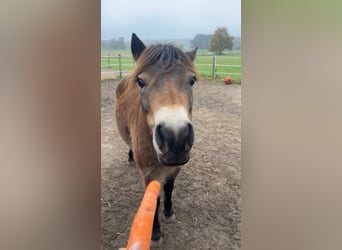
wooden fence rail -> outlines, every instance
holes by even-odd
[[[241,68],[241,63],[235,64],[227,64],[217,63],[217,58],[222,58],[225,56],[219,57],[215,55],[206,56],[204,57],[208,58],[212,57],[212,61],[208,63],[197,63],[195,60],[196,67],[206,68],[204,69],[199,69],[199,73],[204,76],[209,76],[213,79],[215,79],[219,76],[224,76],[229,75],[235,78],[241,79],[241,72],[237,69]],[[111,72],[115,72],[120,79],[126,74],[130,73],[133,68],[135,64],[133,58],[129,55],[120,55],[122,54],[114,55],[110,55],[109,52],[107,56],[101,56],[101,70],[111,70]],[[236,68],[237,70],[239,72],[229,72],[229,68]],[[229,57],[232,59],[238,59],[241,57]],[[218,72],[218,66],[222,70]]]

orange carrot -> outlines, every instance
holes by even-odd
[[[160,183],[157,181],[150,182],[145,191],[145,193],[139,208],[137,212],[133,221],[129,238],[127,248],[127,250],[136,242],[140,242],[142,250],[150,250],[150,244],[152,233],[153,221],[157,203],[157,198],[159,194],[160,188]]]

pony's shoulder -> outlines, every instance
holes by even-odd
[[[125,93],[126,90],[128,85],[129,79],[129,77],[127,76],[123,78],[118,85],[116,89],[116,96],[117,98],[121,96],[124,92]]]

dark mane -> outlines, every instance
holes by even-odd
[[[140,56],[137,61],[136,68],[135,72],[139,73],[142,72],[153,65],[158,65],[159,69],[165,71],[169,71],[173,69],[175,65],[180,63],[191,70],[194,68],[193,63],[187,55],[181,50],[175,46],[171,44],[156,44],[158,45],[153,45],[146,48]]]

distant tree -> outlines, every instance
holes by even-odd
[[[109,41],[110,47],[110,49],[117,49],[117,40],[114,38]]]
[[[110,40],[101,40],[101,48],[104,49],[110,49],[111,45],[110,44]]]
[[[218,27],[215,32],[211,38],[210,42],[210,46],[209,51],[214,52],[220,54],[222,54],[222,51],[227,50],[225,49],[232,50],[233,46],[233,36],[231,36],[229,35],[226,27]]]
[[[184,49],[184,45],[181,43],[180,43],[176,45],[179,49],[183,50]]]
[[[209,47],[211,35],[200,34],[196,34],[193,40],[191,40],[191,47],[193,48],[198,47],[200,49],[208,49]]]
[[[125,41],[123,37],[119,37],[117,41],[117,48],[115,49],[125,49],[126,48],[125,43]]]
[[[241,48],[241,37],[237,36],[236,35],[233,39],[233,49],[236,50],[240,50]]]
[[[118,39],[112,38],[114,39],[106,40],[101,40],[101,48],[106,49],[122,49],[122,50],[127,48],[127,43],[123,37],[119,37]]]

